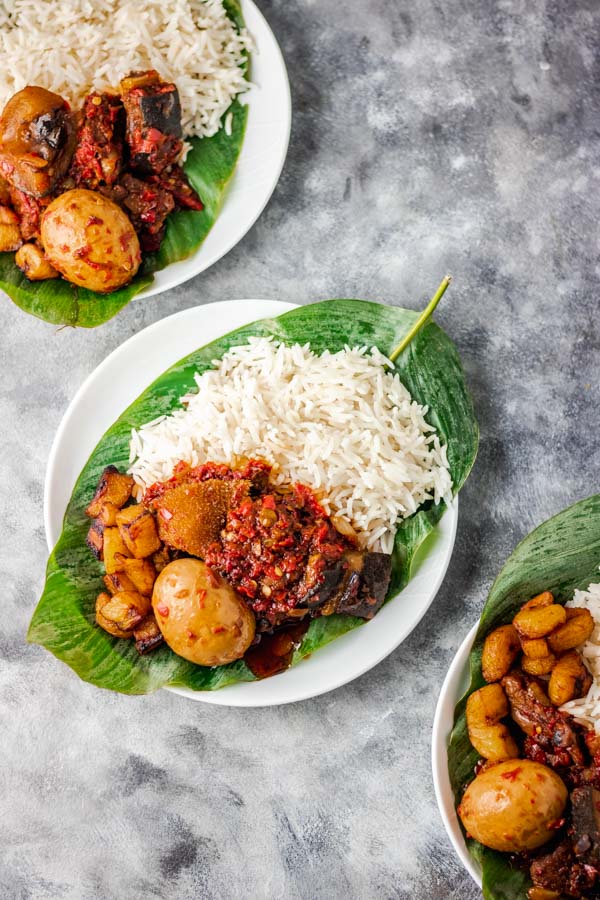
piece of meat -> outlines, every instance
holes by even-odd
[[[153,252],[159,249],[164,235],[167,217],[176,206],[171,194],[158,185],[141,180],[126,172],[113,187],[101,187],[100,191],[122,207],[128,216],[138,236],[142,250],[146,252]]]
[[[29,241],[33,239],[39,239],[40,233],[40,225],[41,217],[46,206],[48,206],[52,199],[50,196],[38,198],[12,187],[10,189],[10,197],[11,203],[19,219],[19,227],[24,241]]]
[[[134,73],[121,82],[122,98],[126,113],[126,140],[129,146],[131,168],[143,175],[158,175],[177,160],[183,148],[180,101],[176,84],[164,82],[156,71],[151,70],[147,72]]]
[[[161,187],[171,193],[175,202],[176,208],[189,209],[199,211],[204,208],[203,204],[199,196],[189,182],[185,173],[179,165],[174,165],[157,177]]]
[[[85,100],[82,112],[82,119],[77,136],[77,144],[69,173],[76,186],[96,190],[101,185],[114,185],[123,169],[124,150],[125,112],[120,97],[108,94],[91,93]]]
[[[538,682],[517,670],[513,670],[501,680],[510,705],[512,718],[527,735],[535,739],[538,744],[546,749],[565,749],[578,746],[575,732],[568,722],[568,717],[549,704]]]
[[[575,861],[570,842],[565,840],[554,849],[534,859],[530,867],[530,876],[534,885],[561,893],[565,891],[570,877],[571,867]]]
[[[7,103],[0,117],[0,174],[12,187],[35,197],[42,197],[52,192],[68,169],[75,146],[76,135],[75,120],[66,101],[58,95],[37,86],[28,86],[14,95]]]
[[[320,565],[323,557],[319,554],[315,554],[309,558],[299,586],[297,592],[299,598],[295,608],[314,610],[328,603],[331,598],[339,592],[340,585],[344,578],[347,567],[344,563],[343,557],[331,564]]]
[[[391,555],[376,552],[364,553],[358,590],[354,590],[352,585],[341,597],[336,610],[339,614],[355,616],[366,619],[371,619],[381,607],[385,599],[391,575]]]
[[[581,860],[596,866],[600,866],[600,791],[591,786],[577,787],[570,795],[572,824],[571,831],[574,853]]]
[[[212,479],[206,481],[185,483],[174,487],[153,501],[152,506],[156,511],[159,535],[160,539],[169,547],[201,558],[205,557],[206,551],[211,544],[220,540],[220,533],[225,525],[228,511],[231,505],[235,505],[248,495],[250,483],[246,481],[228,481]]]

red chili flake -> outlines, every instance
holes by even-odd
[[[198,593],[198,602],[200,609],[204,608],[204,601],[207,595],[207,590],[203,589],[199,589],[197,593]]]
[[[160,508],[159,513],[162,518],[167,522],[173,517],[173,513],[169,510],[165,508]]]
[[[264,508],[276,511],[276,505],[275,498],[270,494],[266,494],[262,499],[262,505]]]
[[[165,618],[168,617],[169,613],[169,607],[163,604],[159,605],[157,605],[157,612],[162,616]]]
[[[219,585],[219,577],[215,574],[213,570],[207,567],[207,576],[210,583],[212,587],[217,588]]]
[[[188,629],[187,634],[189,640],[196,640],[197,636],[193,631],[189,630]]]
[[[90,216],[87,223],[88,226],[97,225],[101,225],[103,224],[103,220],[96,216]]]
[[[223,626],[216,626],[212,628],[212,633],[215,634],[221,633],[226,631],[226,628]]]
[[[521,767],[519,766],[514,769],[507,772],[502,773],[501,778],[511,781],[515,781],[518,775],[521,771]]]

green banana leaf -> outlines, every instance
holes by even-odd
[[[309,342],[315,352],[342,350],[345,345],[374,345],[389,354],[418,318],[413,311],[356,300],[333,300],[298,308],[275,319],[261,320],[232,332],[189,355],[164,373],[127,409],[101,439],[79,477],[66,512],[62,534],[48,562],[46,586],[29,628],[28,639],[46,647],[87,682],[126,693],[147,693],[165,685],[184,685],[195,690],[213,690],[234,682],[255,680],[243,661],[215,668],[198,667],[178,657],[164,646],[149,656],[140,657],[130,641],[116,640],[94,625],[94,603],[101,586],[102,567],[84,544],[89,523],[84,511],[106,464],[128,467],[130,430],[179,407],[179,398],[194,387],[194,373],[206,370],[231,347],[245,343],[250,336],[272,336],[288,344]],[[475,460],[478,442],[478,429],[458,354],[451,340],[431,321],[417,336],[395,364],[400,377],[415,399],[429,406],[428,419],[446,444],[455,493],[461,488]],[[443,505],[421,509],[399,527],[393,559],[394,574],[389,596],[396,594],[409,580],[412,558],[443,513]],[[294,664],[348,630],[363,624],[362,620],[340,616],[314,619],[294,659]]]
[[[67,325],[91,328],[106,322],[120,311],[136,295],[152,283],[154,273],[173,263],[188,257],[200,247],[218,217],[241,150],[245,132],[248,108],[235,99],[228,110],[232,115],[231,136],[222,128],[211,138],[191,138],[189,142],[192,146],[184,164],[186,174],[203,201],[204,209],[200,211],[177,210],[168,217],[166,233],[159,252],[145,255],[141,268],[130,284],[108,295],[99,294],[58,279],[31,283],[15,264],[14,253],[0,253],[0,288],[24,311],[55,325]],[[240,29],[244,24],[238,0],[226,0],[224,6],[229,16]]]
[[[511,622],[523,602],[546,589],[554,594],[556,602],[563,604],[572,597],[575,589],[583,589],[600,578],[600,495],[595,495],[578,502],[540,525],[517,546],[493,584],[484,607],[469,660],[471,681],[467,692],[457,705],[448,752],[449,775],[457,806],[466,786],[474,777],[473,769],[479,757],[469,741],[465,717],[466,702],[470,694],[485,684],[481,670],[481,655],[486,635],[499,626]],[[483,893],[486,900],[526,900],[527,889],[532,885],[527,874],[511,867],[507,855],[493,851],[472,840],[467,840],[469,851],[481,866],[483,878]]]

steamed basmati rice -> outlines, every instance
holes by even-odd
[[[142,491],[154,482],[167,480],[180,459],[194,466],[210,460],[229,463],[242,456],[263,458],[275,466],[274,479],[279,483],[298,480],[315,489],[327,511],[345,517],[361,535],[362,546],[391,552],[398,519],[412,515],[426,500],[450,499],[452,485],[444,446],[425,419],[428,409],[415,402],[396,374],[385,368],[392,365],[377,349],[357,348],[317,355],[307,345],[284,346],[265,338],[251,338],[247,345],[232,348],[212,369],[195,376],[197,390],[181,399],[184,407],[131,433],[130,471]]]
[[[0,107],[14,94],[31,83],[59,93],[77,107],[91,89],[101,91],[113,88],[131,71],[155,68],[165,80],[176,82],[180,94],[183,130],[186,135],[210,136],[218,131],[222,117],[236,95],[248,88],[243,69],[244,52],[251,49],[251,40],[245,29],[240,34],[223,9],[222,0],[4,0],[0,5]]]
[[[594,680],[586,696],[582,698],[573,700],[565,704],[561,708],[583,724],[594,727],[595,731],[600,734],[600,583],[592,583],[586,591],[575,590],[573,599],[567,602],[565,606],[588,609],[594,619],[595,627],[590,637],[580,648],[584,661]]]

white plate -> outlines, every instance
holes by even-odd
[[[469,656],[478,627],[478,622],[467,634],[455,656],[446,676],[438,699],[432,733],[432,763],[434,786],[439,810],[448,836],[463,865],[480,888],[482,884],[481,870],[469,852],[460,827],[449,777],[447,748],[453,725],[455,706],[468,688],[470,679],[469,666]]]
[[[45,526],[49,551],[53,548],[60,534],[63,517],[77,477],[102,435],[138,395],[167,368],[197,348],[236,328],[260,318],[275,316],[293,308],[295,304],[264,300],[238,300],[217,303],[185,310],[156,323],[135,335],[114,351],[86,380],[72,401],[60,425],[51,450],[46,476],[44,506]],[[399,645],[416,626],[432,602],[444,577],[453,550],[458,514],[456,501],[442,518],[424,558],[416,563],[414,576],[399,597],[385,606],[372,621],[334,641],[294,668],[264,681],[233,685],[214,692],[196,692],[183,688],[170,688],[189,698],[215,704],[237,706],[265,706],[297,701],[321,694],[345,684],[373,667]]]

